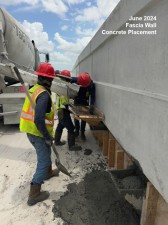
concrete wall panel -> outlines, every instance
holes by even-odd
[[[85,71],[90,72],[96,84],[96,106],[105,113],[105,123],[109,129],[127,152],[137,159],[145,174],[168,203],[168,181],[167,177],[168,165],[168,77],[168,31],[167,27],[168,15],[168,0],[122,0],[117,7],[108,18],[83,52],[78,58],[77,66],[80,72]],[[102,29],[110,30],[125,29],[125,23],[131,15],[141,16],[148,15],[157,16],[157,35],[102,35]]]

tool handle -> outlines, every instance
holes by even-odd
[[[60,158],[58,153],[56,149],[56,147],[54,143],[52,143],[52,148],[57,158],[57,162],[60,163]]]
[[[15,65],[13,68],[21,84],[24,85],[24,81],[23,80],[17,67]]]
[[[29,93],[29,92],[26,87],[23,79],[17,67],[15,65],[13,68],[20,82],[24,88],[27,96],[29,99],[31,103],[33,109],[35,109],[35,105]]]

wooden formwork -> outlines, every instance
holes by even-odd
[[[92,131],[93,135],[98,142],[99,146],[101,147],[103,144],[103,133],[104,131],[99,130],[96,130]]]
[[[109,131],[107,130],[108,131],[104,131],[102,137],[103,135],[102,140],[103,138],[102,144],[102,148],[103,154],[104,156],[108,156],[108,147],[109,141],[108,143],[109,137]]]
[[[110,168],[114,168],[120,170],[125,169],[132,164],[132,160],[122,147],[117,141],[114,136],[110,133],[108,129],[104,130],[93,130],[92,129],[93,135],[98,142],[98,143],[102,150],[103,155],[104,155],[107,160],[108,167]]]
[[[146,196],[143,200],[143,204],[141,216],[141,225],[154,225],[156,212],[158,198],[159,194],[154,187],[150,182],[148,182],[146,192]]]
[[[111,168],[115,166],[115,147],[116,141],[114,137],[110,137],[108,141],[108,167]]]
[[[108,168],[110,169],[117,170],[121,170],[123,171],[133,164],[133,160],[131,156],[127,153],[117,141],[114,136],[110,133],[108,129],[104,130],[92,130],[93,134],[93,135],[98,142],[103,154],[107,160]],[[153,183],[148,182],[147,185],[146,191],[146,195],[143,199],[143,203],[142,208],[140,225],[168,225],[168,204],[159,193],[152,184]]]
[[[89,124],[93,126],[96,126],[104,120],[104,114],[101,112],[95,107],[94,108],[94,114],[91,114],[89,108],[89,106],[84,106],[69,104],[69,108],[68,106],[70,112],[73,113],[75,119],[80,120],[86,121]]]
[[[148,182],[146,191],[146,195],[143,200],[143,203],[141,217],[140,225],[168,225],[168,204],[159,193],[155,188],[152,183]]]

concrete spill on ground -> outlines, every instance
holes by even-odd
[[[108,172],[99,170],[91,172],[84,177],[83,181],[77,184],[73,183],[68,185],[68,190],[59,200],[54,202],[53,211],[55,217],[61,217],[64,221],[64,225],[139,225],[139,218],[134,210],[131,205],[122,198],[119,195]]]

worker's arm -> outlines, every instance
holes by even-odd
[[[50,112],[51,108],[51,100],[49,94],[45,91],[46,92],[42,92],[38,97],[36,101],[35,113],[35,117],[34,121],[37,127],[37,128],[41,133],[46,140],[51,140],[51,137],[46,127],[45,122],[45,114]]]
[[[95,101],[95,94],[96,88],[95,90],[95,85],[93,82],[90,88],[90,105],[93,105],[94,107]]]
[[[77,85],[77,77],[71,77],[71,79],[70,83],[76,83]]]
[[[90,114],[94,114],[94,110],[95,98],[95,85],[93,82],[90,88],[90,106],[89,110]]]

